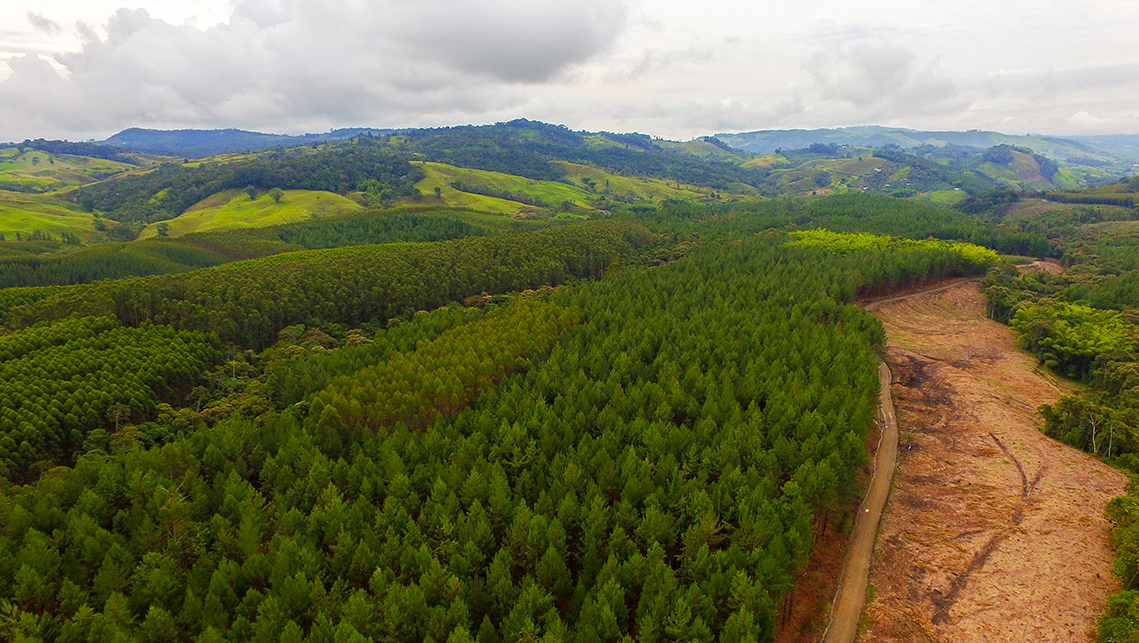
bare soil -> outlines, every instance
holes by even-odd
[[[1063,269],[1059,261],[1055,259],[1044,259],[1035,261],[1029,264],[1018,266],[1021,273],[1040,271],[1055,274],[1061,273]]]
[[[888,362],[894,374],[893,392],[901,434],[895,485],[880,528],[871,580],[875,598],[868,606],[861,642],[928,641],[963,643],[987,641],[1066,642],[1089,640],[1109,594],[1116,589],[1104,510],[1109,499],[1122,493],[1127,477],[1087,455],[1049,439],[1039,432],[1038,406],[1053,401],[1072,387],[1038,368],[1035,359],[1016,349],[1013,331],[984,317],[984,302],[978,283],[958,283],[947,289],[880,303],[874,311],[888,331]]]

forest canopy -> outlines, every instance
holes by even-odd
[[[847,521],[879,390],[875,353],[885,342],[881,325],[852,302],[857,295],[984,270],[986,257],[943,242],[797,245],[784,233],[737,235],[777,212],[711,220],[694,244],[683,208],[657,219],[656,232],[628,223],[590,223],[453,241],[306,251],[186,273],[27,292],[13,301],[11,319],[27,328],[0,337],[11,369],[51,368],[61,379],[14,377],[5,393],[17,406],[10,471],[0,497],[0,596],[5,636],[48,640],[499,641],[774,640],[785,598],[820,533]],[[68,419],[85,381],[98,382],[100,410]],[[33,442],[55,460],[28,459],[19,446]],[[63,420],[34,426],[23,417],[54,418],[58,407]]]

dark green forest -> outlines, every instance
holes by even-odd
[[[166,163],[151,172],[129,175],[83,187],[68,194],[69,199],[90,211],[97,210],[109,218],[126,223],[146,223],[174,218],[202,199],[226,189],[243,189],[250,186],[266,190],[273,188],[319,190],[341,193],[372,188],[398,196],[412,195],[413,184],[422,178],[422,170],[407,162],[407,158],[368,138],[359,138],[351,142],[312,149],[305,147],[269,152],[251,157],[221,162],[205,162],[194,165]]]
[[[53,641],[463,641],[774,640],[791,586],[821,532],[847,528],[879,390],[875,364],[885,338],[879,322],[852,303],[856,297],[987,269],[947,244],[913,244],[904,251],[793,246],[781,228],[825,220],[846,231],[902,227],[906,236],[967,238],[993,226],[943,209],[947,222],[898,202],[854,199],[701,210],[680,203],[595,221],[517,232],[465,228],[461,219],[434,219],[454,240],[350,246],[386,233],[345,217],[341,225],[277,227],[259,238],[299,250],[204,269],[75,285],[0,290],[8,331],[2,334],[4,482],[0,483],[0,630],[9,639]],[[411,221],[383,229],[399,235],[417,228]]]
[[[1133,473],[1139,473],[1139,247],[1132,198],[1116,189],[1020,192],[978,172],[1030,153],[1049,178],[1062,168],[1025,148],[851,148],[820,144],[785,152],[766,167],[714,140],[675,143],[640,134],[590,133],[523,120],[487,126],[316,134],[299,147],[143,168],[59,194],[89,212],[108,243],[84,246],[80,236],[37,233],[0,241],[0,640],[50,642],[478,642],[773,641],[788,624],[792,593],[821,537],[851,529],[874,421],[885,332],[856,302],[955,277],[983,275],[990,316],[1011,326],[1042,367],[1085,386],[1040,409],[1044,433]],[[569,183],[563,160],[630,177],[652,177],[707,189],[674,191],[707,203],[665,197],[606,199],[564,221],[549,211],[508,216],[451,207],[413,187],[424,175],[413,159]],[[371,210],[263,228],[237,228],[130,242],[145,223],[169,219],[223,190],[276,188],[352,193]],[[1139,488],[1109,505],[1121,588],[1098,625],[1101,641],[1139,641]],[[454,189],[554,209],[530,194],[456,180]],[[91,144],[33,141],[69,153],[132,159]],[[936,191],[955,208],[862,192],[907,196]],[[844,170],[866,154],[865,176],[833,182]],[[1047,259],[1063,270],[1022,270],[1032,259]],[[844,195],[807,196],[829,185]]]

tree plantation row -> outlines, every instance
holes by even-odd
[[[988,259],[946,244],[831,248],[788,244],[793,238],[767,227],[773,211],[698,218],[662,211],[652,228],[617,222],[567,225],[531,232],[436,242],[309,251],[175,274],[12,294],[8,323],[25,328],[0,336],[8,376],[0,393],[21,417],[0,441],[9,469],[0,501],[0,625],[6,638],[51,641],[621,641],[772,641],[785,600],[819,533],[847,522],[878,393],[875,351],[885,342],[881,325],[851,302],[856,295],[985,271]]]

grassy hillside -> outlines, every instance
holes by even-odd
[[[1050,179],[1044,176],[1038,160],[1031,155],[1017,150],[1011,151],[1012,161],[1006,164],[986,162],[979,165],[977,171],[999,183],[1005,184],[1015,188],[1020,187],[1035,189],[1046,189],[1055,187],[1070,188],[1078,187],[1078,183],[1072,173],[1062,169],[1057,171]]]
[[[657,200],[669,198],[702,201],[709,201],[714,190],[666,179],[628,176],[607,172],[596,167],[568,162],[556,162],[565,171],[564,179],[584,188],[594,191],[599,195],[622,200]],[[754,188],[739,183],[733,194],[748,195],[759,194]]]
[[[468,208],[492,213],[519,216],[536,213],[545,206],[560,210],[567,201],[573,211],[607,208],[607,201],[626,201],[676,199],[711,202],[713,190],[684,184],[671,180],[622,176],[592,166],[556,160],[555,164],[562,173],[562,181],[544,181],[495,172],[462,168],[434,162],[418,163],[428,176],[416,185],[429,203],[435,199],[434,188],[439,187],[441,201],[448,206]],[[488,187],[499,191],[524,194],[540,203],[526,203],[458,190],[451,186],[457,181],[468,186]],[[755,190],[741,184],[740,194],[756,194]]]
[[[435,189],[440,188],[439,197],[446,205],[512,216],[536,213],[542,206],[458,190],[451,185],[457,181],[470,186],[487,187],[506,192],[523,193],[549,206],[556,206],[565,201],[572,203],[575,208],[592,209],[592,195],[584,189],[558,182],[537,180],[503,173],[457,167],[436,162],[418,162],[427,175],[414,186],[429,200],[435,199]]]
[[[63,206],[49,197],[8,191],[0,190],[0,232],[10,239],[14,238],[16,233],[29,234],[37,230],[52,236],[57,236],[65,232],[77,236],[84,242],[102,241],[104,237],[93,228],[93,215]]]
[[[280,202],[274,202],[267,192],[260,193],[254,201],[242,190],[227,190],[211,196],[188,209],[185,213],[174,219],[165,222],[169,227],[169,235],[175,237],[194,232],[235,228],[247,228],[262,227],[342,214],[363,209],[360,205],[346,198],[330,192],[299,190],[286,190]],[[157,223],[148,225],[140,235],[140,239],[157,236]]]
[[[91,183],[134,168],[134,166],[116,161],[65,154],[57,154],[31,149],[22,150],[13,147],[0,149],[0,187],[39,192]]]

